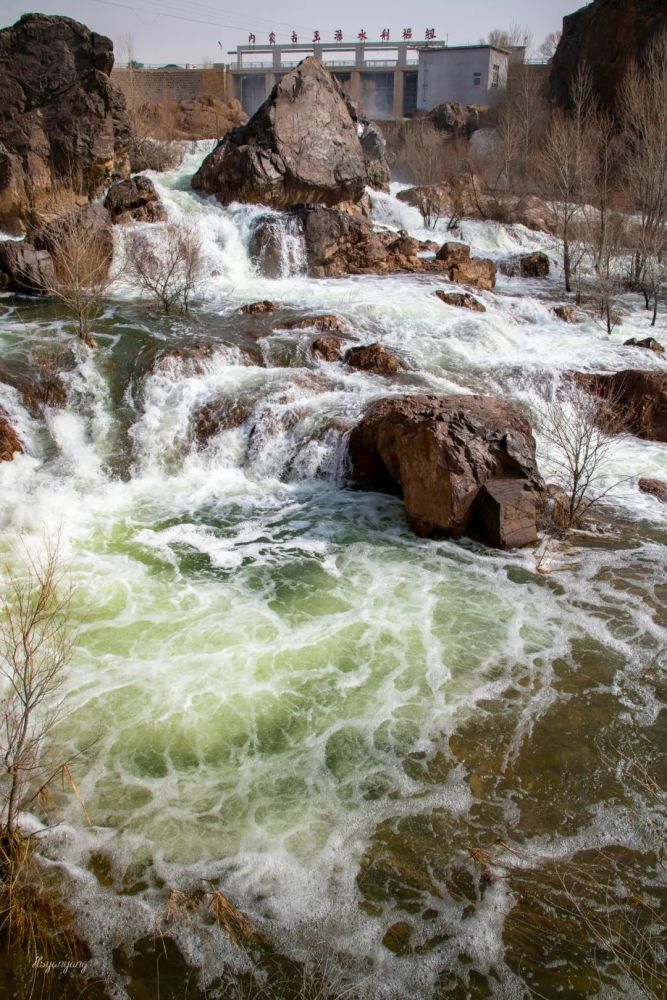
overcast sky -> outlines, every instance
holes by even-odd
[[[267,42],[269,31],[274,31],[278,42],[287,42],[293,29],[297,32],[300,42],[312,42],[313,31],[318,29],[323,40],[332,40],[335,29],[342,29],[345,40],[354,40],[361,29],[365,29],[369,40],[377,40],[383,28],[390,29],[392,40],[399,38],[403,28],[412,28],[414,39],[423,40],[425,28],[435,28],[437,38],[447,38],[450,44],[475,43],[493,28],[509,26],[513,22],[527,26],[537,46],[548,33],[560,28],[563,16],[583,5],[580,0],[427,0],[417,3],[394,0],[338,0],[333,4],[320,5],[299,0],[284,0],[280,3],[250,0],[234,5],[231,0],[222,0],[221,6],[213,0],[47,0],[36,0],[36,7],[25,7],[25,0],[0,0],[1,26],[12,24],[27,10],[63,14],[84,22],[93,29],[112,38],[119,62],[123,36],[132,36],[136,58],[146,63],[201,63],[206,60],[220,61],[220,41],[224,51],[246,42],[251,31],[255,33],[258,44]]]

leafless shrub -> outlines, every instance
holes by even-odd
[[[191,298],[195,294],[203,273],[203,257],[201,240],[195,229],[189,224],[171,222],[162,227],[153,227],[150,235],[144,231],[133,232],[128,235],[125,250],[127,272],[130,278],[140,289],[153,297],[166,314],[174,312],[187,313]]]
[[[396,169],[407,179],[417,187],[417,205],[426,227],[434,229],[440,219],[447,215],[449,229],[455,228],[464,212],[464,203],[461,189],[456,182],[466,167],[465,141],[444,134],[430,122],[425,121],[412,126],[401,142],[396,157]]]
[[[619,429],[619,421],[615,413],[614,401],[608,398],[603,400],[588,392],[573,380],[562,386],[555,398],[545,405],[542,415],[543,431],[550,447],[550,457],[555,470],[555,483],[564,492],[556,504],[556,520],[560,527],[571,528],[578,527],[593,507],[601,502],[619,483],[605,486],[603,481],[606,465],[615,446],[614,435]]]

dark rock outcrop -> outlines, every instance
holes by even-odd
[[[605,401],[612,413],[617,419],[620,425],[636,436],[650,441],[667,442],[667,372],[635,370],[631,369],[609,374],[574,373],[573,377],[576,383]]]
[[[371,405],[350,435],[349,454],[353,482],[360,488],[403,495],[410,524],[415,534],[432,537],[460,537],[469,533],[494,545],[528,544],[536,539],[536,498],[543,490],[535,459],[535,443],[528,418],[517,405],[492,397],[420,395],[385,399]]]
[[[151,180],[143,176],[135,176],[127,180],[117,182],[110,187],[104,202],[104,206],[107,210],[114,224],[126,224],[132,222],[165,222],[168,216]]]
[[[463,105],[457,102],[446,102],[435,107],[425,116],[428,121],[432,122],[435,127],[442,131],[458,136],[468,136],[479,127],[480,117],[480,107],[476,105]]]
[[[459,308],[463,308],[482,313],[486,312],[486,307],[477,299],[469,293],[465,292],[446,292],[439,289],[434,293],[444,304]]]
[[[513,277],[518,276],[526,278],[538,278],[547,277],[550,272],[550,263],[547,255],[539,251],[513,257],[501,261],[499,266],[502,273],[508,276]]]
[[[662,502],[667,504],[667,483],[661,480],[650,478],[640,478],[638,482],[638,487],[641,492],[651,495]]]
[[[231,130],[206,158],[192,180],[192,188],[214,194],[223,205],[234,201],[263,204],[282,209],[301,204],[337,205],[343,202],[359,202],[367,185],[387,187],[390,174],[384,156],[384,140],[376,127],[361,119],[337,82],[319,60],[308,57],[278,82],[265,102],[247,124]]]
[[[266,314],[274,311],[276,307],[275,307],[274,303],[268,300],[263,300],[241,306],[240,311],[245,314],[249,314],[253,315],[258,314]]]
[[[110,75],[114,60],[111,40],[92,31],[67,17],[26,14],[13,26],[0,31],[0,175],[0,227],[17,234],[49,214],[60,214],[54,202],[66,196],[84,202],[100,193],[116,175],[127,176],[129,169],[130,125],[122,93],[110,83]]]
[[[2,241],[0,245],[0,288],[9,291],[27,294],[44,294],[46,289],[53,287],[54,279],[53,260],[46,250],[38,249],[31,243],[24,241]]]
[[[311,353],[315,357],[328,362],[336,362],[342,359],[343,340],[337,336],[330,335],[317,338],[311,343]]]
[[[35,247],[41,250],[54,253],[62,242],[78,236],[101,249],[110,263],[113,256],[113,239],[110,216],[102,204],[95,202],[68,213],[53,221],[35,228],[28,229],[28,237]]]
[[[6,414],[1,408],[0,410],[0,462],[7,461],[11,461],[16,453],[22,453],[24,450],[19,439]]]
[[[595,94],[604,109],[614,111],[617,107],[619,86],[631,61],[642,57],[650,40],[667,25],[667,11],[664,0],[596,0],[563,19],[563,34],[553,59],[550,77],[550,93],[552,101],[564,107],[570,106],[572,85],[578,66],[585,63],[590,71]]]
[[[346,353],[344,360],[349,366],[365,372],[387,376],[395,374],[402,370],[402,366],[393,353],[379,343],[350,348]]]
[[[658,354],[664,353],[665,347],[652,337],[649,337],[639,340],[633,337],[624,342],[624,346],[641,348],[650,350]]]

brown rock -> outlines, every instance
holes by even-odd
[[[0,30],[0,91],[3,97],[0,109],[0,228],[16,233],[40,221],[43,215],[52,211],[52,204],[67,196],[84,202],[102,192],[113,177],[129,173],[128,152],[132,135],[123,96],[109,81],[113,62],[112,42],[67,17],[26,14],[13,26]]]
[[[193,417],[193,435],[199,445],[204,445],[208,440],[224,430],[233,429],[242,425],[250,416],[252,412],[253,404],[248,401],[223,399],[214,401],[203,406]]]
[[[344,359],[347,364],[354,368],[367,372],[386,376],[393,375],[402,370],[402,367],[395,355],[386,348],[377,343],[348,349]]]
[[[54,280],[53,261],[48,251],[36,249],[32,244],[25,241],[1,241],[0,246],[0,286],[14,292],[26,294],[44,294],[46,288],[53,286]]]
[[[648,337],[638,341],[636,338],[631,338],[624,343],[624,346],[635,347],[647,349],[659,354],[664,353],[664,346],[652,337]]]
[[[342,359],[343,340],[339,337],[333,336],[325,336],[315,339],[311,345],[311,351],[314,356],[328,362],[335,362]]]
[[[574,307],[567,305],[563,305],[553,308],[554,315],[565,323],[574,324],[579,321],[577,313]]]
[[[375,126],[361,120],[337,82],[320,61],[311,57],[305,59],[277,83],[269,97],[247,124],[231,130],[206,158],[192,180],[193,188],[214,194],[223,205],[235,201],[269,205],[273,209],[302,204],[334,205],[346,201],[360,201],[367,185],[386,188],[390,178],[384,155],[384,140]]]
[[[492,547],[505,549],[522,547],[536,543],[537,538],[537,510],[536,497],[529,487],[527,483],[514,479],[496,479],[485,483],[480,489],[476,504],[474,531],[480,535]]]
[[[322,314],[319,315],[290,321],[284,324],[284,328],[289,330],[300,329],[313,329],[321,332],[338,333],[345,333],[345,325],[341,319],[337,316],[332,314]]]
[[[453,265],[470,259],[470,246],[459,242],[445,242],[436,254],[436,258],[448,265]]]
[[[9,422],[7,415],[4,411],[0,409],[0,462],[12,460],[16,453],[22,453],[24,449],[15,431]]]
[[[87,237],[91,235],[102,248],[110,265],[113,257],[113,239],[110,215],[101,203],[91,203],[66,214],[44,225],[29,229],[28,237],[37,249],[52,252],[58,245],[58,241],[64,238],[68,240],[79,231]]]
[[[491,260],[482,258],[470,258],[446,267],[446,272],[453,283],[468,285],[483,291],[491,291],[495,288],[496,280],[496,266]]]
[[[547,277],[550,272],[550,263],[547,255],[538,251],[533,253],[512,257],[501,261],[499,266],[502,273],[510,277],[519,276],[526,278],[536,278]]]
[[[136,176],[127,180],[118,182],[111,186],[104,201],[104,205],[110,215],[113,224],[125,224],[133,221],[150,223],[166,221],[167,213],[161,202],[153,184],[149,178],[141,176]]]
[[[273,312],[276,307],[270,300],[264,300],[244,305],[240,309],[241,312],[247,314],[264,314]]]
[[[512,490],[500,491],[482,502],[483,517],[476,503],[482,486],[496,480],[515,480],[530,493],[539,494],[543,488],[536,465],[535,444],[528,419],[517,405],[493,397],[461,396],[441,397],[418,395],[384,399],[372,405],[350,435],[349,450],[353,481],[359,488],[402,494],[412,529],[416,534],[433,537],[459,537],[465,534],[473,534],[494,544],[499,540],[532,536],[528,522],[529,506]],[[494,527],[494,517],[501,527]]]
[[[453,307],[462,308],[483,313],[486,312],[486,307],[468,292],[446,292],[439,289],[434,293],[442,302]]]
[[[667,483],[658,479],[646,478],[640,478],[638,482],[638,489],[642,492],[653,496],[662,502],[667,504]]]
[[[142,119],[148,127],[149,134],[167,134],[169,140],[187,140],[218,139],[234,127],[245,123],[249,120],[239,101],[235,99],[227,101],[210,94],[204,94],[178,102],[174,100],[158,101],[150,101],[143,104],[141,109]],[[129,97],[128,89],[121,77],[119,83]]]
[[[597,374],[577,373],[573,375],[574,380],[588,391],[605,400],[612,412],[622,426],[630,432],[643,439],[662,442],[667,442],[667,372],[634,370],[630,369],[610,374]]]

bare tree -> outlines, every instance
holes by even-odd
[[[549,62],[552,61],[563,33],[559,30],[548,34],[538,49],[539,56]]]
[[[1,830],[6,843],[17,831],[19,811],[31,803],[60,769],[50,773],[46,742],[60,716],[64,673],[72,652],[69,622],[70,592],[64,588],[60,572],[58,546],[50,546],[42,562],[29,556],[26,575],[11,574],[0,602],[0,674],[6,684],[0,712],[0,760],[5,778],[1,795]]]
[[[53,277],[44,279],[43,291],[59,299],[76,320],[79,338],[89,347],[95,347],[95,342],[91,332],[92,325],[101,313],[105,296],[112,281],[111,262],[113,253],[111,236],[108,230],[100,230],[86,209],[75,212],[71,212],[47,226],[44,231],[44,242],[53,260]]]
[[[527,26],[523,26],[513,21],[507,29],[496,28],[489,32],[487,38],[481,38],[479,43],[491,45],[495,47],[510,50],[512,61],[523,61],[525,53],[530,47],[532,42],[532,35]]]
[[[601,502],[618,483],[605,487],[604,480],[605,467],[615,444],[613,433],[619,431],[619,420],[614,414],[613,400],[599,398],[589,393],[580,385],[573,381],[561,387],[555,398],[546,405],[542,415],[543,430],[549,444],[556,482],[563,492],[562,502],[557,502],[557,522],[567,528],[577,527],[592,507]]]
[[[445,135],[429,121],[423,121],[410,127],[398,150],[396,163],[397,169],[416,186],[416,202],[426,227],[435,228],[440,218],[449,211],[450,215],[448,228],[453,228],[462,213],[457,186],[449,183],[462,171],[464,159],[460,144],[451,137]]]
[[[633,266],[633,280],[636,287],[644,290],[648,308],[650,296],[654,296],[654,312],[657,313],[657,299],[660,293],[653,280],[646,283],[648,258],[654,256],[653,277],[655,276],[655,261],[660,262],[665,250],[665,229],[667,225],[667,31],[663,31],[653,41],[641,63],[633,63],[625,77],[620,93],[620,101],[626,146],[626,179],[639,220],[639,234]]]
[[[144,230],[128,234],[125,250],[128,276],[141,290],[151,295],[160,305],[166,315],[175,311],[183,313],[187,312],[191,297],[195,294],[203,273],[203,256],[200,236],[190,224],[171,222],[164,226],[152,228],[150,235]]]

